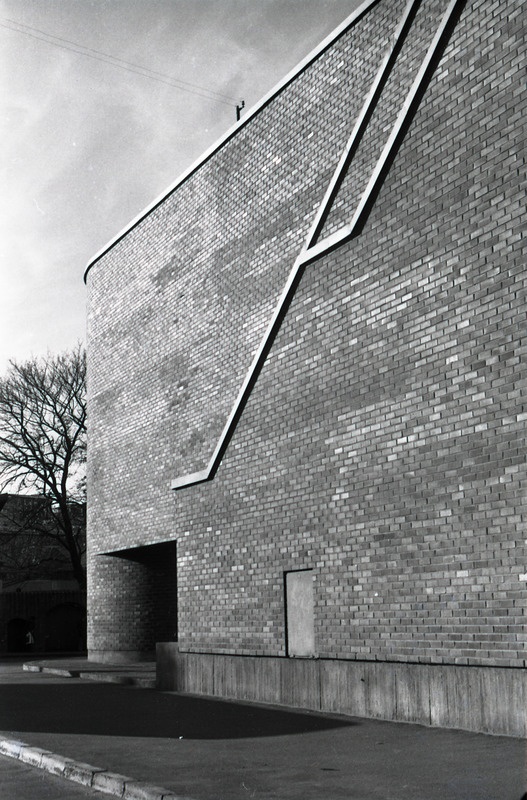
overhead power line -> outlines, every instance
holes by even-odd
[[[235,98],[151,69],[80,44],[4,17],[0,17],[0,26],[12,31],[25,35],[48,44],[113,66],[170,86],[216,102],[228,105],[236,105],[239,101]]]

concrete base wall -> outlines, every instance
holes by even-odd
[[[527,672],[521,669],[328,660],[246,657],[178,652],[177,643],[157,643],[157,685],[160,690],[175,691],[298,707],[330,713],[417,723],[426,725],[513,736],[524,736],[527,732]]]

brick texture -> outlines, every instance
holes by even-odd
[[[170,587],[170,568],[145,555],[155,543],[177,541],[177,621],[181,651],[285,656],[284,572],[307,567],[315,572],[315,647],[322,658],[525,667],[526,560],[525,555],[525,281],[522,236],[525,189],[522,2],[467,2],[360,235],[308,265],[214,480],[172,493],[169,481],[206,465],[362,104],[404,3],[381,0],[334,42],[89,271],[89,645],[94,650],[148,650],[169,629],[155,585]],[[326,234],[346,221],[396,114],[402,94],[447,3],[425,0],[362,146],[361,158],[352,164],[326,221]],[[124,559],[104,554],[126,549]]]

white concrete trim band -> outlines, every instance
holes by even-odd
[[[293,266],[265,334],[249,369],[207,468],[199,472],[176,478],[171,483],[171,488],[175,490],[207,481],[213,478],[241,413],[264,362],[289,302],[293,295],[302,270],[308,264],[358,233],[385,172],[404,133],[407,121],[413,112],[442,41],[457,8],[465,0],[451,0],[443,16],[395,122],[385,145],[349,223],[321,241],[316,241],[326,214],[337,192],[342,175],[349,165],[349,157],[364,132],[364,124],[381,95],[384,79],[393,66],[399,46],[406,35],[420,0],[409,0],[395,33],[393,42],[383,60],[357,119],[345,149],[318,210],[303,247]],[[363,11],[368,4],[363,4],[356,14]],[[349,21],[340,28],[339,33],[348,25]]]
[[[236,122],[226,133],[209,148],[173,183],[160,195],[156,198],[102,248],[92,258],[87,264],[84,275],[85,283],[89,271],[103,256],[180,186],[256,115],[277,95],[318,57],[358,19],[373,5],[380,0],[365,0],[362,4],[335,29],[292,70],[280,81],[256,104],[248,110],[241,120]]]

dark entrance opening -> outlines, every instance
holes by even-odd
[[[127,561],[134,565],[134,585],[137,595],[141,595],[140,612],[134,621],[136,638],[142,642],[141,649],[154,651],[156,642],[176,641],[178,636],[177,599],[177,553],[175,540],[111,553],[111,555]]]

